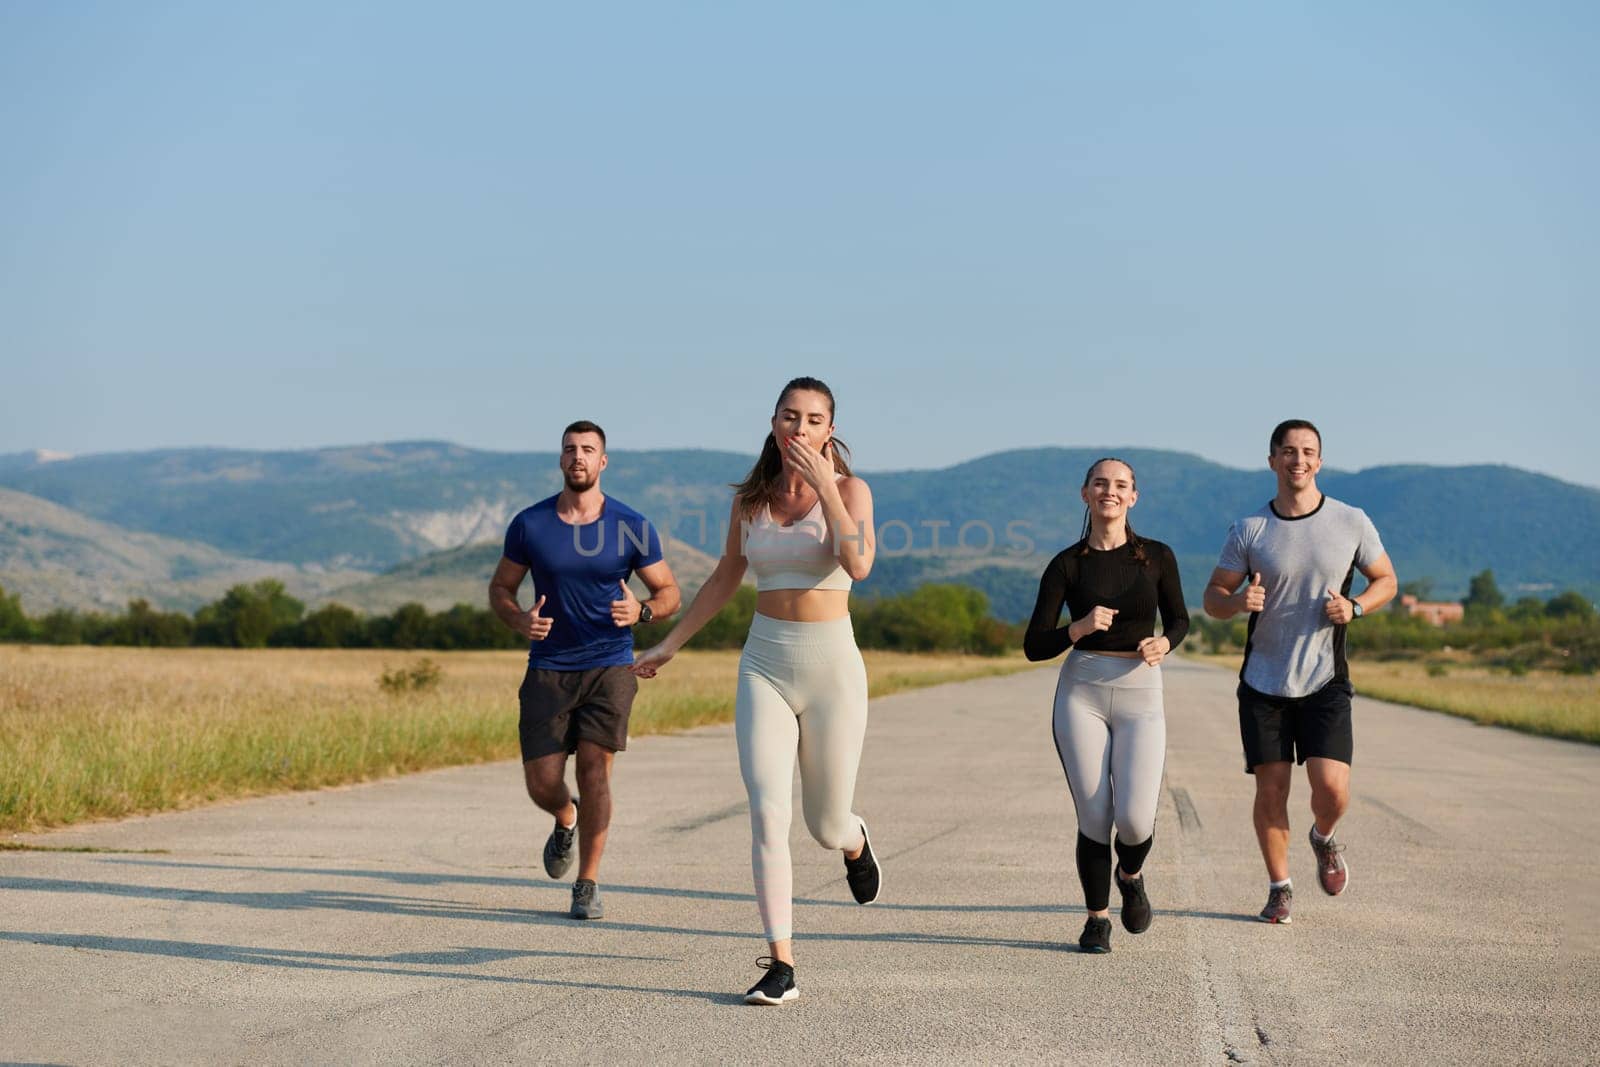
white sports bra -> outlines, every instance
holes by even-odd
[[[853,582],[840,565],[823,515],[820,498],[803,517],[787,527],[773,521],[769,506],[763,506],[744,534],[744,555],[755,577],[758,590],[797,589],[849,590]]]

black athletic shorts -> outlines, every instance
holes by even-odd
[[[1353,755],[1352,704],[1353,688],[1347,680],[1333,680],[1315,692],[1299,698],[1280,697],[1263,694],[1241,681],[1237,689],[1240,727],[1247,773],[1254,773],[1255,765],[1277,761],[1293,761],[1303,764],[1309,757],[1327,758],[1350,765]]]
[[[520,714],[519,731],[523,762],[564,751],[575,753],[580,738],[616,752],[626,749],[628,721],[639,680],[623,665],[577,671],[563,671],[529,668],[519,691]]]

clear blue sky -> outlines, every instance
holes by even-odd
[[[933,4],[912,2],[754,4],[0,3],[0,450],[106,451],[203,444],[270,448],[433,437],[496,450],[551,449],[569,418],[597,418],[620,449],[698,446],[754,451],[782,380],[801,372],[828,378],[840,396],[839,427],[864,469],[934,467],[1009,447],[1049,444],[1172,447],[1243,467],[1261,462],[1270,425],[1292,415],[1322,424],[1328,464],[1505,462],[1600,486],[1592,410],[1600,393],[1600,8],[1588,3]]]

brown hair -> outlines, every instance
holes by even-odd
[[[1314,424],[1307,420],[1299,419],[1290,419],[1282,422],[1275,427],[1272,433],[1270,441],[1270,451],[1275,453],[1282,444],[1288,432],[1299,429],[1311,431],[1317,438],[1319,452],[1322,444],[1320,432]]]
[[[773,434],[768,432],[757,462],[741,482],[732,484],[739,511],[748,518],[762,507],[774,501],[783,469],[783,458]],[[790,380],[784,387],[774,408],[775,416],[789,394],[795,391],[814,391],[826,397],[831,422],[834,416],[835,402],[832,392],[824,382],[814,377],[802,376]],[[852,472],[848,461],[849,449],[839,438],[832,437],[829,452],[836,473],[849,478]]]
[[[598,424],[588,420],[580,420],[572,423],[566,427],[562,434],[563,441],[566,435],[576,433],[594,433],[600,437],[602,444],[602,452],[606,447],[606,434]]]
[[[1117,462],[1129,470],[1133,488],[1137,492],[1137,478],[1132,465],[1117,457],[1107,456],[1099,459],[1090,465],[1085,474],[1082,487],[1087,488],[1097,467],[1104,462]],[[1132,557],[1136,562],[1143,563],[1147,560],[1143,542],[1125,516],[1125,526],[1128,544],[1132,550]],[[1089,552],[1088,538],[1091,528],[1091,506],[1086,502],[1081,537],[1082,546],[1078,554],[1085,555]]]

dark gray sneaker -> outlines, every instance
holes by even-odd
[[[853,860],[846,857],[844,861],[847,881],[856,903],[866,905],[876,901],[881,891],[882,881],[881,869],[874,855],[865,821],[861,820],[864,843],[860,856]]]
[[[578,879],[573,883],[570,916],[575,919],[585,920],[602,918],[605,912],[598,891],[596,882],[586,879]]]
[[[745,1004],[778,1005],[798,998],[794,968],[790,965],[771,957],[759,957],[757,963],[768,973],[744,995]]]
[[[1079,941],[1080,952],[1093,954],[1104,954],[1110,952],[1111,923],[1109,919],[1090,915],[1087,919]]]
[[[1130,881],[1124,880],[1119,872],[1114,876],[1122,897],[1122,906],[1120,912],[1121,921],[1124,927],[1129,933],[1138,934],[1145,932],[1150,926],[1152,919],[1152,910],[1144,886],[1144,880],[1141,874]]]
[[[545,843],[543,851],[543,863],[548,876],[553,879],[561,879],[570,868],[574,857],[574,844],[577,831],[576,819],[573,827],[563,827],[557,818],[552,832]],[[573,802],[575,809],[579,800],[574,796]]]
[[[1263,922],[1277,924],[1290,924],[1292,920],[1291,914],[1293,893],[1292,886],[1270,887],[1268,902],[1258,917]]]

